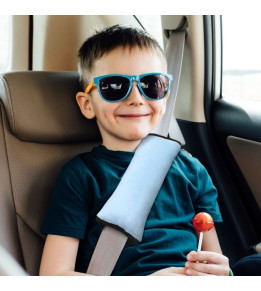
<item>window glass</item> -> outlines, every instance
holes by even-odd
[[[261,47],[260,36],[259,38],[261,23],[261,18],[251,15],[238,15],[234,14],[232,15],[227,15],[222,17],[223,50],[223,77],[222,94],[224,98],[246,98],[254,100],[261,100],[261,56],[260,58]]]
[[[11,20],[10,22],[11,17],[6,15],[0,15],[0,72],[4,72],[8,68],[10,53],[10,28]]]
[[[137,18],[145,29],[156,39],[162,48],[163,48],[163,37],[162,32],[161,15],[136,15]]]

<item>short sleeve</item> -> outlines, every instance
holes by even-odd
[[[81,239],[84,238],[86,226],[88,221],[88,205],[86,197],[86,187],[83,182],[81,176],[69,164],[64,166],[56,182],[54,190],[46,215],[45,219],[41,228],[41,232],[45,234],[52,234],[73,237]]]
[[[194,198],[194,204],[195,212],[197,213],[202,212],[206,212],[210,214],[215,222],[222,222],[222,218],[217,200],[218,195],[217,190],[213,184],[213,183],[207,171],[201,163],[197,160],[197,189],[196,194]]]

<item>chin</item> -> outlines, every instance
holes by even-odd
[[[147,133],[141,132],[143,133],[139,132],[139,133],[136,132],[134,133],[127,134],[129,135],[126,137],[127,140],[132,141],[136,141],[141,140],[146,137],[149,133],[145,132]]]

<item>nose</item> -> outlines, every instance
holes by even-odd
[[[130,93],[126,100],[127,104],[130,105],[139,106],[144,104],[145,100],[144,100],[145,98],[141,93],[137,85],[137,82],[133,82],[133,85]]]

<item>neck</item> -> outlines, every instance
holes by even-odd
[[[141,140],[133,141],[120,141],[116,143],[110,142],[103,140],[103,143],[102,143],[107,149],[115,151],[121,151],[134,152],[137,148],[140,143]]]

